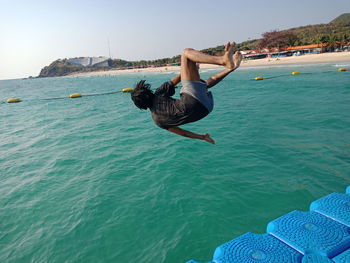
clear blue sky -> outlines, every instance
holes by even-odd
[[[9,0],[0,0],[0,79],[6,79],[33,76],[37,76],[42,68],[58,58],[65,58],[83,56],[108,56],[108,38],[110,43],[111,57],[129,60],[151,59],[174,56],[181,53],[182,48],[189,47],[200,49],[222,45],[230,39],[239,42],[260,37],[261,33],[276,29],[283,29],[312,24],[327,23],[342,13],[350,13],[350,0],[338,0],[328,1],[322,0],[266,1],[256,0],[244,1],[224,0],[220,1],[196,0],[179,0],[175,1],[157,0],[93,0],[33,0],[29,1]]]

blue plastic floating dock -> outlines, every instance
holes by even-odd
[[[261,234],[247,233],[232,240],[216,248],[213,258],[209,263],[350,263],[350,185],[346,190],[346,194],[332,193],[311,203],[309,212],[293,211],[270,222],[267,226],[267,234]],[[186,263],[199,263],[199,261],[191,260]]]

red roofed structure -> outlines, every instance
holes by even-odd
[[[300,46],[288,47],[284,49],[286,50],[298,50],[311,49],[320,48],[324,48],[328,46],[328,43],[324,43],[320,44],[313,44]]]

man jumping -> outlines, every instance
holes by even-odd
[[[182,54],[181,59],[181,70],[180,75],[176,76],[170,81],[163,84],[153,93],[150,89],[151,85],[142,80],[136,84],[135,88],[131,94],[131,97],[134,103],[138,108],[151,111],[153,120],[158,126],[171,132],[185,137],[203,140],[215,145],[215,142],[208,133],[204,134],[197,134],[183,129],[178,126],[200,120],[209,114],[213,109],[214,104],[212,94],[208,89],[217,84],[229,74],[239,67],[242,60],[242,56],[240,52],[234,53],[235,42],[225,44],[225,53],[221,56],[212,56],[193,49],[185,49]],[[206,81],[201,80],[196,63],[202,63],[218,65],[227,67],[224,71],[218,73],[211,77]],[[183,86],[181,87],[179,100],[171,97],[175,94],[175,87],[181,81]]]

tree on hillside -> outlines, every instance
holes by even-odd
[[[343,33],[341,36],[341,41],[345,43],[349,42],[350,40],[349,34],[348,36],[346,33]]]
[[[258,46],[260,49],[265,48],[271,48],[275,47],[279,48],[289,46],[293,46],[298,39],[298,38],[294,33],[285,31],[281,31],[273,30],[275,31],[266,32],[262,34],[262,38],[258,41]]]
[[[328,38],[327,35],[321,34],[316,35],[313,39],[314,43],[319,44],[326,43],[328,42]]]
[[[328,36],[328,45],[331,51],[333,52],[335,48],[336,47],[338,46],[337,42],[339,39],[333,34],[332,34]]]

